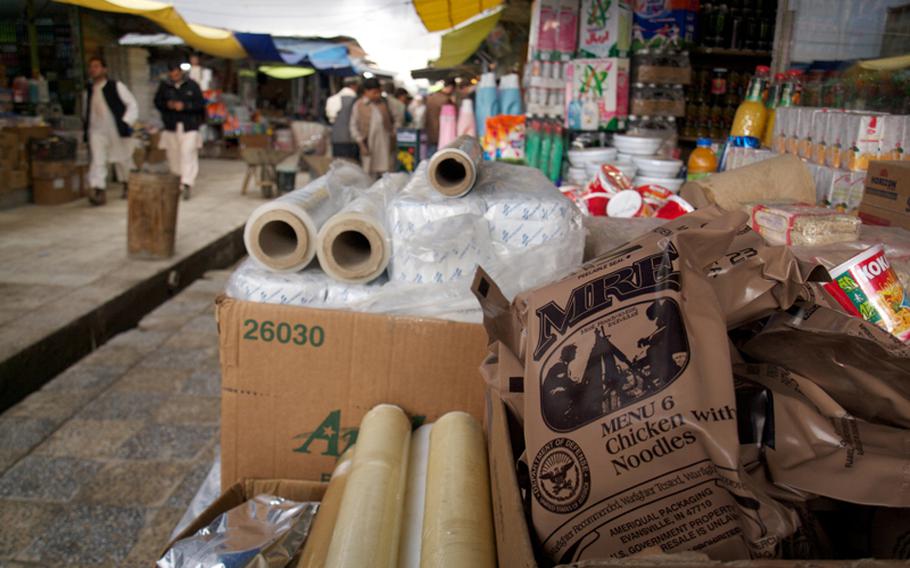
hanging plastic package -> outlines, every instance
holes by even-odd
[[[500,79],[499,98],[499,114],[514,115],[518,115],[523,114],[519,76],[513,73],[504,76]]]

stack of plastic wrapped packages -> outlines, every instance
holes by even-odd
[[[326,175],[254,211],[245,229],[245,244],[250,255],[230,277],[226,295],[239,300],[332,309],[431,317],[479,323],[482,315],[469,287],[478,266],[495,275],[511,296],[559,277],[581,264],[585,237],[580,210],[537,170],[512,164],[481,161],[479,147],[474,139],[466,138],[453,142],[453,148],[475,146],[476,154],[440,151],[438,161],[422,163],[413,174],[387,174],[373,184],[354,164],[336,160]],[[464,188],[453,196],[445,194],[446,181],[454,175]],[[459,158],[447,164],[446,156]]]

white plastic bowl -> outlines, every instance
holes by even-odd
[[[642,175],[648,177],[671,178],[675,178],[679,172],[683,164],[681,160],[669,159],[659,159],[636,156],[633,160],[639,171]]]
[[[635,155],[628,154],[620,152],[617,154],[615,162],[618,163],[633,163]]]
[[[568,149],[568,158],[571,166],[582,167],[590,163],[602,164],[614,160],[618,151],[614,148],[588,148],[584,149]]]
[[[628,135],[616,134],[613,138],[614,146],[622,153],[640,156],[650,156],[655,154],[662,145],[664,141],[661,137],[651,137],[636,135]]]
[[[586,175],[590,180],[597,176],[600,170],[602,163],[585,163],[584,167]]]
[[[645,185],[659,185],[669,190],[674,193],[677,193],[680,189],[685,180],[680,178],[648,177],[650,176],[638,176],[634,179],[633,184],[636,188]]]

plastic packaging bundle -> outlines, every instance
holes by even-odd
[[[263,268],[250,259],[246,259],[234,272],[229,279],[225,291],[230,298],[261,303],[282,304],[316,308],[339,309],[351,307],[367,300],[379,291],[383,280],[367,284],[350,284],[336,281],[317,268],[311,268],[295,273],[277,273]]]
[[[316,254],[316,239],[318,231],[327,220],[370,184],[370,179],[357,165],[341,160],[333,162],[327,174],[312,181],[302,188],[289,193],[259,207],[250,216],[244,229],[244,243],[249,254],[263,266],[275,271],[296,272],[307,266]]]
[[[819,245],[858,240],[861,222],[856,216],[838,213],[834,210],[802,204],[796,205],[781,205],[773,204],[756,204],[751,210],[752,228],[764,237],[770,245]]]
[[[397,173],[385,175],[363,194],[349,203],[340,211],[324,223],[318,234],[317,256],[322,269],[336,280],[356,284],[370,282],[383,274],[388,264],[391,253],[391,241],[388,233],[385,213],[388,201],[406,185],[409,179],[407,174]]]
[[[442,198],[430,188],[419,168],[401,195],[390,204],[389,217],[393,243],[393,256],[389,266],[390,281],[416,283],[470,281],[477,266],[482,266],[500,282],[509,296],[562,275],[581,264],[584,242],[584,232],[580,213],[538,170],[502,163],[483,163],[474,191],[457,201]]]
[[[270,495],[259,495],[220,515],[210,524],[193,536],[175,543],[156,564],[161,568],[194,568],[198,566],[235,566],[239,567],[260,566],[286,566],[306,540],[318,503],[299,503]]]

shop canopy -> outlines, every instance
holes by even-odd
[[[477,20],[469,24],[444,34],[441,40],[440,57],[432,63],[432,67],[441,68],[455,67],[463,63],[474,54],[486,38],[493,30],[500,18],[502,11],[500,10],[495,13]]]
[[[299,67],[287,65],[263,65],[258,67],[258,71],[270,77],[278,79],[294,79],[308,76],[314,74],[315,70],[311,68]]]
[[[236,32],[235,36],[250,57],[256,61],[283,64],[291,66],[308,66],[327,74],[352,75],[357,73],[354,65],[350,58],[347,46],[329,41],[286,37],[274,37],[268,34],[244,33]]]
[[[59,2],[102,11],[142,16],[156,23],[168,32],[181,38],[190,46],[200,51],[219,57],[230,59],[245,58],[247,54],[241,45],[230,31],[186,22],[172,5],[151,0],[56,0]]]
[[[503,0],[413,0],[414,6],[422,22],[428,31],[432,32],[450,29],[467,20],[485,11],[503,5]]]

